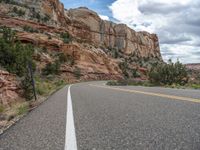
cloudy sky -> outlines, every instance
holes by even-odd
[[[159,37],[160,41],[161,52],[164,60],[171,59],[175,61],[178,59],[184,63],[200,63],[200,0],[61,0],[64,4],[66,9],[71,8],[75,8],[81,6],[85,6],[95,11],[104,19],[127,24],[130,27],[137,31],[144,30],[152,33],[156,33]]]

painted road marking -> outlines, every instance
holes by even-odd
[[[191,98],[187,97],[183,97],[170,95],[158,93],[148,92],[141,91],[135,90],[124,89],[111,87],[98,85],[90,84],[88,85],[93,86],[95,86],[96,87],[109,89],[121,91],[133,93],[137,93],[147,95],[161,97],[171,99],[186,101],[198,103],[200,103],[200,99]]]
[[[76,134],[75,133],[74,119],[73,112],[72,102],[70,88],[71,88],[71,84],[68,88],[67,104],[67,111],[66,126],[65,144],[65,149],[63,150],[77,150]]]

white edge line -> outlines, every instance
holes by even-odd
[[[65,149],[63,150],[77,150],[76,134],[75,133],[74,119],[73,112],[72,102],[70,88],[71,88],[71,84],[68,88],[67,99],[67,110],[66,123],[66,127],[65,142]]]

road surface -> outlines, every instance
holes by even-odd
[[[82,150],[169,150],[200,150],[200,90],[183,90],[153,87],[144,87],[126,86],[110,87],[105,85],[105,82],[87,82],[73,85],[69,88],[67,86],[56,93],[45,102],[22,119],[0,136],[0,150],[73,150],[77,149]]]

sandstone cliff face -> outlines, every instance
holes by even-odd
[[[7,105],[8,105],[12,102],[18,99],[19,97],[19,86],[17,81],[16,80],[16,76],[6,71],[0,70],[0,104]]]
[[[75,9],[65,10],[63,4],[58,1],[60,0],[14,0],[18,4],[4,3],[0,2],[0,26],[6,26],[16,31],[16,34],[19,40],[24,43],[31,43],[36,47],[41,49],[45,48],[48,52],[37,52],[34,56],[39,74],[48,62],[53,62],[57,59],[56,55],[62,52],[68,55],[74,59],[74,63],[72,66],[66,63],[62,64],[60,69],[61,71],[60,78],[72,82],[79,80],[85,81],[92,80],[106,80],[123,78],[124,74],[124,70],[120,66],[121,63],[126,63],[130,71],[128,74],[132,74],[131,69],[138,68],[139,73],[146,72],[147,67],[142,65],[140,61],[144,61],[148,65],[152,61],[162,61],[162,57],[161,57],[158,38],[155,34],[151,34],[146,32],[137,32],[123,24],[118,24],[100,19],[98,14],[84,7]],[[17,82],[15,76],[10,74],[7,72],[0,73],[0,89],[2,94],[0,98],[0,103],[8,104],[18,97],[17,88]],[[61,37],[62,33],[69,33],[72,39],[69,43],[65,43]],[[26,12],[23,16],[20,16],[12,10],[16,7],[19,10]],[[75,72],[78,67],[81,75],[80,79],[76,79]],[[28,27],[35,30],[30,31],[26,31],[23,27]],[[116,53],[118,55],[112,55]]]
[[[40,18],[48,16],[48,20],[46,24],[65,28],[75,37],[81,39],[82,41],[91,43],[99,47],[99,46],[111,49],[115,48],[121,51],[126,55],[131,55],[140,58],[155,58],[160,61],[163,61],[160,52],[159,41],[157,35],[144,32],[137,32],[127,26],[123,24],[116,24],[112,22],[103,20],[99,17],[97,13],[84,7],[81,7],[76,9],[64,10],[64,5],[58,1],[60,0],[16,0],[17,3],[26,4],[27,7],[26,12],[26,17],[28,20],[33,19],[34,21],[34,17],[29,17],[36,14],[40,13]],[[3,10],[6,14],[5,8],[0,11],[0,14]],[[45,23],[41,21],[43,19],[39,19],[41,23]],[[13,9],[10,6],[9,9]]]
[[[0,11],[1,14],[9,14],[13,16],[14,15],[12,12],[13,8],[15,7],[24,11],[25,12],[25,16],[22,17],[28,20],[33,19],[33,20],[42,22],[43,21],[46,19],[45,23],[46,22],[48,22],[48,24],[56,26],[66,26],[68,21],[64,14],[64,5],[58,0],[12,0],[14,1],[19,5],[8,5],[9,3],[5,5],[0,5],[1,10]]]
[[[145,58],[155,57],[159,59],[157,60],[162,60],[160,52],[158,37],[154,34],[152,34],[145,32],[136,32],[127,26],[123,24],[117,24],[107,21],[102,20],[96,13],[86,8],[80,8],[76,9],[71,9],[67,11],[66,10],[66,14],[70,19],[72,23],[72,29],[70,30],[74,31],[74,34],[81,38],[91,42],[99,46],[103,46],[111,48],[116,48],[120,50],[125,54],[127,55],[134,54],[138,56],[139,57],[147,57]],[[79,24],[79,28],[77,27],[78,25],[76,24]],[[79,31],[76,30],[81,30]]]
[[[17,34],[19,40],[25,43],[30,43],[42,47],[46,47],[46,49],[53,51],[68,51],[71,55],[76,53],[76,56],[73,55],[77,66],[79,66],[85,74],[103,74],[107,77],[113,78],[113,74],[116,78],[124,76],[119,68],[119,63],[128,60],[130,67],[128,68],[134,67],[138,64],[140,60],[144,60],[151,61],[151,60],[162,61],[162,57],[161,57],[158,38],[155,34],[151,34],[146,32],[137,32],[123,24],[118,24],[100,19],[97,13],[83,7],[75,9],[65,10],[63,4],[58,1],[60,0],[14,0],[18,3],[17,5],[1,3],[0,7],[5,8],[0,10],[0,25],[10,27],[18,31]],[[67,32],[72,36],[73,40],[70,45],[64,44],[59,34]],[[26,12],[24,17],[8,17],[13,15],[11,10],[15,7],[18,7],[18,9],[22,9]],[[38,31],[40,33],[34,33],[24,32],[24,26],[28,26]],[[32,15],[38,14],[39,13],[40,19],[36,20]],[[48,21],[44,22],[41,18],[48,15]],[[112,58],[113,51],[120,56]],[[83,47],[83,43],[90,46],[88,48]],[[90,69],[92,71],[88,71],[88,66]],[[76,45],[76,49],[72,45]],[[89,60],[96,60],[94,62]]]

